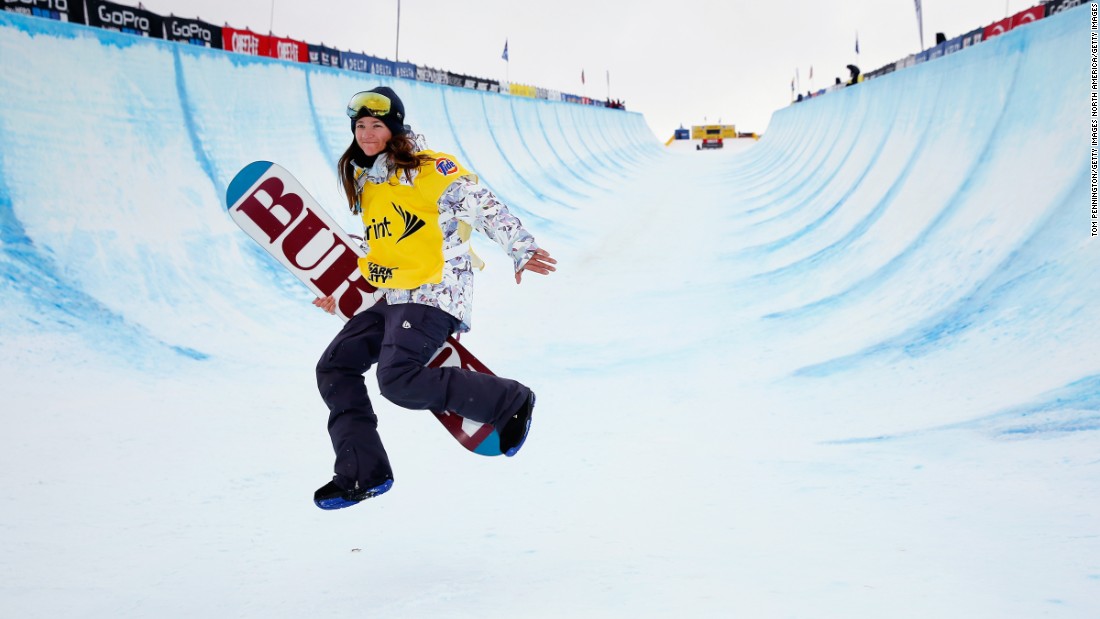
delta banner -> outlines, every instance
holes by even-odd
[[[240,30],[228,27],[222,27],[222,34],[223,48],[228,51],[256,56],[270,56],[270,37],[252,32],[248,30]]]
[[[329,67],[340,67],[340,53],[338,50],[326,47],[322,45],[314,45],[310,44],[308,47],[308,53],[309,63]]]
[[[393,77],[396,73],[396,67],[394,62],[379,58],[373,57],[369,57],[370,74],[380,75]]]
[[[418,68],[415,64],[404,62],[397,62],[395,65],[397,77],[414,80],[417,79]]]
[[[102,0],[85,0],[87,25],[104,29],[160,39],[164,39],[164,17],[149,11]]]
[[[222,27],[195,19],[189,19],[170,16],[164,19],[164,27],[165,38],[168,40],[217,49],[222,49]]]
[[[3,0],[2,7],[4,11],[12,12],[24,15],[50,19],[81,24],[85,24],[84,7],[83,0]]]
[[[963,42],[964,35],[950,40],[944,43],[944,49],[945,55],[954,53],[961,50],[964,47]]]
[[[1051,0],[1045,5],[1046,9],[1046,16],[1048,17],[1057,13],[1062,12],[1081,5],[1086,4],[1086,0]]]
[[[341,52],[340,57],[341,68],[347,70],[370,73],[370,57],[363,54],[350,52]]]
[[[286,61],[308,63],[309,61],[308,45],[303,42],[291,39],[271,36],[269,38],[268,55],[275,58]]]

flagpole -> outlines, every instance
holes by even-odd
[[[399,61],[399,53],[400,31],[401,0],[397,0],[397,12],[396,29],[396,33],[395,56],[394,61],[397,62]]]
[[[509,84],[509,91],[510,89],[510,58],[508,46],[508,37],[506,37],[504,49],[502,55],[502,59],[504,59],[506,63],[506,83]],[[511,94],[510,93],[502,93],[505,94]]]

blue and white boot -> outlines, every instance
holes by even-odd
[[[321,487],[315,492],[314,501],[317,507],[326,510],[334,510],[349,507],[362,501],[383,494],[393,486],[393,479],[386,480],[369,488],[360,488],[358,481],[353,489],[345,490],[332,481]]]

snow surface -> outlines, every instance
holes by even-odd
[[[1087,618],[1100,616],[1100,279],[1089,204],[1087,14],[1083,6],[944,58],[778,111],[759,144],[726,152],[672,152],[654,138],[640,114],[518,99],[238,56],[0,13],[0,373],[3,407],[0,452],[0,615],[7,617],[521,617]],[[559,273],[515,286],[502,253],[485,243],[469,347],[496,372],[530,383],[540,396],[531,438],[515,459],[476,457],[462,450],[429,416],[374,399],[397,477],[391,493],[350,509],[322,513],[310,497],[332,475],[325,411],[312,383],[314,361],[339,326],[229,221],[222,199],[231,174],[254,159],[278,160],[344,219],[332,164],[350,136],[343,108],[349,94],[380,82],[395,86],[432,146],[462,158],[509,203],[560,262]]]

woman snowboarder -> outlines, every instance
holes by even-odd
[[[451,155],[423,149],[405,123],[404,104],[390,87],[377,87],[353,96],[347,107],[354,139],[338,162],[338,173],[351,210],[363,218],[366,256],[360,260],[360,269],[371,284],[386,291],[383,300],[349,320],[324,352],[316,367],[317,386],[329,410],[328,428],[336,456],[334,479],[316,491],[314,501],[322,509],[340,509],[388,491],[393,483],[393,472],[377,431],[377,421],[362,376],[374,364],[381,395],[402,408],[452,411],[471,420],[490,424],[498,430],[503,454],[513,457],[529,433],[535,393],[517,381],[453,367],[429,368],[424,366],[452,333],[469,331],[474,269],[483,266],[468,243],[471,230],[480,230],[504,249],[513,260],[517,285],[526,271],[547,275],[556,263],[499,199]],[[313,303],[331,313],[335,311],[335,300],[328,296]]]

